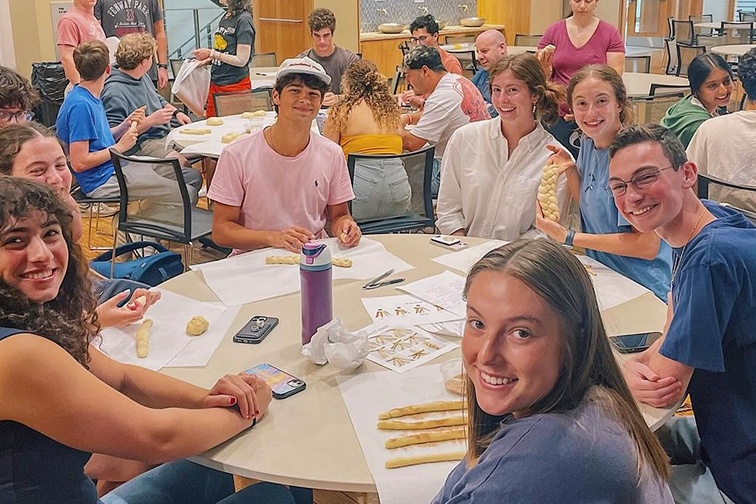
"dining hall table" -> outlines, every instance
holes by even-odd
[[[376,493],[376,484],[367,463],[338,381],[387,370],[368,360],[355,370],[346,372],[329,365],[319,366],[301,356],[300,327],[300,293],[294,292],[285,295],[244,304],[224,338],[206,366],[190,368],[163,368],[161,372],[203,387],[211,387],[219,376],[242,371],[261,363],[268,363],[304,381],[307,387],[304,391],[283,400],[274,400],[264,418],[252,429],[192,459],[201,464],[247,478],[316,489],[366,493]],[[419,234],[369,235],[363,238],[378,241],[389,252],[415,268],[401,273],[408,283],[447,271],[448,267],[433,260],[450,252],[431,243],[428,235]],[[662,330],[666,316],[666,306],[648,290],[641,295],[603,310],[601,314],[609,335]],[[396,295],[397,285],[370,290],[363,289],[364,280],[342,279],[333,282],[333,314],[350,330],[356,330],[371,323],[371,318],[360,300],[365,297]],[[206,282],[200,269],[187,272],[162,284],[162,288],[205,302],[218,302],[219,298]],[[245,345],[232,342],[232,335],[252,317],[259,315],[278,317],[280,322],[273,332],[259,345]],[[643,417],[652,430],[658,428],[673,414],[674,408],[659,409],[640,404]],[[459,357],[459,348],[434,360],[426,365],[442,363]],[[467,237],[462,241],[470,247],[486,244],[488,240]],[[442,377],[438,375],[438,383],[431,386],[443,387]],[[458,343],[460,338],[445,338]],[[626,357],[617,353],[619,360]]]

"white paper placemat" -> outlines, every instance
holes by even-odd
[[[446,254],[437,257],[432,260],[438,263],[461,272],[466,275],[473,264],[483,257],[486,253],[507,243],[506,241],[496,240],[491,241],[459,251]]]

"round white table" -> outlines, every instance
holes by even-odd
[[[742,56],[748,52],[752,49],[756,48],[756,44],[742,44],[738,45],[729,45],[711,46],[711,52],[726,56]]]
[[[624,72],[622,78],[626,88],[628,96],[631,98],[636,97],[649,96],[652,84],[660,84],[672,86],[689,87],[689,83],[687,78],[680,77],[671,75],[629,72]],[[664,94],[663,90],[656,93],[660,95]]]
[[[467,53],[476,51],[474,43],[469,42],[467,43],[462,43],[448,44],[440,45],[439,47],[444,50],[451,53]]]
[[[274,400],[266,417],[253,429],[193,459],[201,464],[253,479],[317,489],[371,493],[377,491],[337,384],[338,371],[327,365],[319,367],[300,356],[300,297],[297,293],[244,305],[228,333],[205,368],[164,368],[162,372],[204,387],[211,387],[219,376],[244,370],[260,363],[269,363],[305,381],[307,385],[306,391],[280,401]],[[664,324],[667,307],[652,294],[648,293],[601,313],[607,328],[613,334],[660,330]],[[449,252],[430,244],[428,235],[400,235],[369,236],[383,243],[388,251],[412,264],[416,268],[401,274],[409,282],[443,272],[446,268],[430,259]],[[348,329],[355,330],[372,323],[360,300],[367,296],[385,296],[397,293],[390,286],[367,291],[361,288],[363,280],[341,280],[333,283],[334,316],[340,318]],[[277,316],[281,321],[274,331],[259,345],[232,344],[232,333],[255,315]],[[211,302],[219,300],[205,283],[201,272],[190,271],[165,283],[161,287],[203,301]],[[641,410],[648,424],[655,429],[669,418],[673,411],[642,406]],[[353,374],[386,370],[368,361]],[[432,361],[436,364],[459,356],[457,350]],[[470,245],[482,243],[481,239],[465,238]]]

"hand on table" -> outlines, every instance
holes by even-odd
[[[272,391],[265,381],[253,374],[241,373],[226,375],[220,378],[208,393],[204,400],[203,407],[229,407],[237,405],[243,418],[249,419],[254,418],[260,418],[267,410],[272,398]]]
[[[350,248],[358,245],[362,235],[361,230],[354,220],[350,218],[345,218],[343,222],[337,236],[340,244],[342,244]]]
[[[679,395],[683,384],[673,376],[661,378],[650,368],[642,362],[636,359],[632,359],[624,363],[623,373],[626,381],[633,395],[637,401],[659,408],[663,408],[669,406]]]
[[[147,290],[142,288],[137,288],[131,296],[131,302],[121,307],[117,306],[128,298],[131,293],[129,289],[117,294],[97,307],[97,311],[98,317],[101,327],[122,327],[140,321],[144,316],[148,308],[160,299],[161,295],[160,292]]]
[[[292,226],[292,227],[276,232],[271,232],[271,236],[268,242],[269,246],[288,250],[295,253],[299,253],[301,250],[303,245],[316,238],[311,232],[304,228],[297,226]]]

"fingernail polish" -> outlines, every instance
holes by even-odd
[[[230,397],[229,400],[229,404],[231,405],[235,405],[237,403],[237,399],[234,397]]]
[[[255,410],[255,416],[259,415],[260,413],[260,411],[259,410]]]

